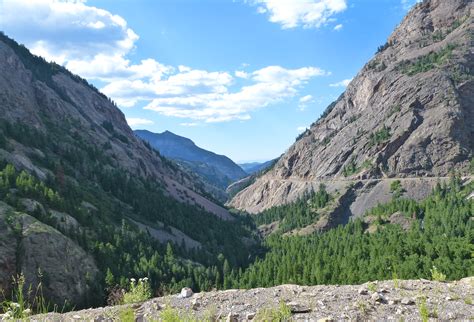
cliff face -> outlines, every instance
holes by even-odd
[[[229,205],[252,212],[257,212],[273,206],[292,201],[319,182],[326,182],[333,191],[345,182],[372,179],[377,179],[375,188],[381,188],[386,178],[445,177],[453,170],[467,174],[474,148],[474,55],[472,39],[473,23],[473,2],[468,0],[441,1],[431,0],[418,4],[411,10],[377,53],[360,71],[337,101],[330,105],[327,110],[280,159],[273,169],[234,197]],[[415,183],[414,195],[424,195],[429,186]],[[372,198],[366,206],[378,202]]]
[[[32,127],[44,133],[54,133],[65,140],[50,143],[62,144],[61,149],[71,150],[80,146],[68,145],[66,138],[79,143],[83,142],[102,151],[114,161],[115,165],[139,176],[154,178],[163,185],[170,195],[180,201],[194,203],[223,218],[229,217],[226,210],[203,197],[195,192],[206,193],[201,182],[171,165],[150,149],[135,135],[128,125],[123,114],[109,99],[76,75],[57,65],[47,63],[41,59],[30,54],[27,49],[4,36],[0,36],[0,120],[6,121],[12,124],[20,123],[24,126]],[[50,173],[31,159],[40,152],[30,150],[18,142],[11,141],[14,150],[0,150],[0,156],[20,169],[26,169],[43,179]],[[175,191],[186,191],[187,197]],[[56,155],[59,160],[63,155]]]
[[[216,229],[220,225],[232,225],[219,219],[230,220],[234,218],[227,210],[205,196],[205,186],[197,177],[183,171],[135,136],[119,109],[107,98],[84,80],[63,68],[30,54],[28,50],[0,33],[0,287],[4,292],[0,297],[0,302],[11,294],[12,278],[20,274],[24,275],[26,287],[36,288],[42,281],[44,297],[52,303],[62,306],[65,300],[70,304],[80,307],[101,304],[103,289],[103,277],[106,271],[105,261],[125,253],[112,247],[99,256],[93,245],[115,242],[113,235],[119,236],[118,227],[124,227],[133,245],[140,243],[155,248],[155,241],[175,243],[190,248],[208,247],[210,239],[206,233],[221,237],[223,229]],[[203,226],[188,224],[197,216]],[[136,265],[136,260],[130,260],[130,272]],[[111,268],[121,267],[115,262]],[[39,278],[39,270],[44,277]]]

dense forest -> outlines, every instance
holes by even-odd
[[[102,305],[108,289],[114,286],[126,287],[132,277],[148,277],[156,294],[175,292],[185,285],[197,290],[208,290],[214,287],[222,287],[223,282],[222,273],[224,266],[241,267],[248,265],[254,253],[260,251],[255,235],[255,226],[248,216],[240,216],[231,221],[223,221],[201,208],[177,201],[164,193],[163,187],[153,180],[135,176],[115,165],[113,159],[103,153],[103,149],[88,144],[79,138],[64,137],[57,139],[66,130],[53,127],[47,134],[20,124],[13,124],[3,121],[0,125],[0,148],[12,150],[11,139],[42,151],[42,156],[32,155],[34,162],[51,171],[44,181],[24,171],[19,171],[5,161],[0,161],[0,199],[21,212],[26,210],[20,199],[29,198],[40,202],[47,211],[37,210],[30,214],[42,222],[54,227],[73,240],[96,259],[101,274],[95,282],[95,289],[101,290],[91,304]],[[186,249],[182,243],[162,244],[134,224],[132,220],[142,221],[151,227],[160,227],[157,222],[164,223],[164,229],[177,228],[201,244],[200,248]],[[49,210],[61,211],[74,217],[81,226],[80,230],[66,229],[50,214]],[[85,201],[93,205],[97,209],[92,213],[80,205]],[[68,138],[75,141],[67,144]]]
[[[455,175],[449,183],[437,186],[428,198],[420,202],[402,198],[394,184],[392,201],[374,208],[366,214],[377,219],[371,223],[377,228],[369,233],[367,221],[357,220],[323,233],[317,233],[302,237],[285,237],[285,232],[306,226],[316,221],[324,208],[330,206],[335,197],[328,193],[324,185],[291,204],[273,208],[254,216],[236,215],[234,221],[223,221],[200,208],[176,201],[165,195],[161,186],[152,180],[135,177],[123,170],[112,167],[114,161],[98,149],[78,139],[74,145],[58,145],[55,137],[61,131],[45,134],[24,126],[2,122],[0,129],[0,147],[7,150],[11,148],[8,138],[44,151],[44,157],[33,159],[54,174],[42,180],[5,162],[0,162],[0,199],[20,211],[25,211],[21,198],[30,198],[38,201],[47,209],[59,210],[71,215],[81,224],[82,230],[66,229],[50,214],[39,209],[30,214],[39,220],[61,231],[94,257],[101,273],[95,281],[96,297],[90,300],[89,305],[102,305],[111,289],[128,288],[130,277],[148,277],[154,295],[177,292],[181,287],[188,286],[197,292],[214,289],[261,287],[287,283],[308,284],[330,284],[357,283],[378,279],[429,277],[431,268],[435,266],[451,280],[474,274],[474,232],[473,225],[474,201],[467,196],[474,190],[474,183],[463,184]],[[158,221],[181,230],[202,244],[202,248],[188,249],[179,244],[162,244],[134,225],[132,219],[144,221],[151,225]],[[256,235],[256,226],[280,221],[279,230],[260,242]],[[389,223],[388,216],[399,211],[412,220],[412,226],[407,230]],[[97,210],[93,215],[80,206],[84,200],[96,206]],[[116,200],[130,205],[130,209],[122,206]]]
[[[371,280],[383,280],[395,278],[431,278],[430,270],[434,267],[446,274],[448,279],[457,279],[474,274],[474,230],[472,218],[474,211],[474,201],[468,197],[474,189],[474,182],[463,186],[459,178],[453,177],[449,184],[438,184],[430,196],[421,202],[395,197],[390,203],[377,206],[366,214],[378,217],[376,231],[371,233],[367,232],[367,224],[360,219],[322,234],[315,234],[304,237],[284,237],[278,234],[270,236],[265,242],[268,252],[263,258],[259,258],[245,271],[235,275],[234,286],[245,287],[264,287],[287,283],[308,284],[349,284],[365,282]],[[411,228],[406,231],[399,226],[387,223],[388,216],[398,211],[414,220]]]

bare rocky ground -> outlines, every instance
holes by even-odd
[[[60,314],[53,313],[45,315],[33,316],[30,321],[114,321],[125,320],[126,312],[131,320],[140,321],[170,321],[170,315],[179,316],[179,320],[188,321],[264,321],[275,320],[269,312],[282,312],[282,307],[291,310],[291,317],[287,320],[320,321],[359,320],[364,321],[394,320],[398,321],[443,320],[474,321],[474,276],[453,282],[437,282],[426,280],[397,280],[368,282],[362,285],[328,285],[310,286],[284,285],[268,288],[259,288],[247,290],[232,290],[197,293],[187,297],[172,295],[153,299],[143,303],[85,310]],[[162,318],[168,315],[168,319]]]

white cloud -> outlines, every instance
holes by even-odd
[[[235,73],[234,73],[236,77],[246,79],[248,79],[250,75],[247,72],[243,71],[235,71]]]
[[[308,95],[301,97],[299,100],[300,103],[306,103],[312,100],[313,98],[313,96],[311,95]]]
[[[339,82],[333,83],[328,86],[332,87],[344,87],[348,86],[348,85],[352,80],[352,78],[348,79],[345,79]]]
[[[151,120],[142,118],[126,118],[128,125],[132,127],[140,125],[150,125],[155,123]]]
[[[301,26],[305,28],[318,28],[329,21],[334,15],[343,11],[347,8],[346,0],[262,0],[254,0],[250,2],[258,5],[257,12],[261,14],[269,13],[269,21],[280,24],[284,30]]]
[[[138,62],[131,62],[128,57],[134,48],[138,35],[129,27],[124,19],[105,10],[87,5],[86,0],[3,0],[0,14],[1,28],[9,35],[23,43],[35,53],[44,57],[62,64],[72,71],[90,80],[101,80],[104,84],[101,90],[117,102],[121,107],[132,107],[142,102],[145,109],[152,110],[164,115],[187,119],[182,126],[190,126],[198,121],[207,122],[221,122],[233,120],[247,120],[251,118],[251,112],[257,109],[266,107],[297,95],[301,88],[314,77],[331,74],[321,69],[310,66],[293,69],[289,69],[279,66],[269,66],[253,71],[243,71],[250,66],[244,63],[237,71],[206,71],[182,65],[170,66],[163,64],[152,58],[144,59]],[[321,1],[295,1],[298,12],[296,19],[297,24],[303,23],[308,26],[323,23],[334,13],[345,9],[345,0],[323,0]],[[268,11],[272,17],[280,11],[278,1],[260,1],[260,7]],[[133,126],[151,124],[149,119],[129,118],[129,124]],[[316,17],[316,12],[321,12],[320,16]],[[236,78],[241,79],[237,84]]]
[[[343,27],[343,25],[341,24],[337,24],[334,28],[334,30],[338,31],[342,29]]]
[[[130,53],[139,37],[132,29],[127,26],[127,22],[121,17],[102,9],[87,5],[86,1],[74,0],[2,0],[2,9],[0,13],[1,28],[9,35],[23,43],[35,54],[39,55],[63,65],[75,73],[87,78],[105,80],[124,78],[160,77],[164,74],[170,72],[171,67],[163,65],[152,59],[146,59],[137,64],[132,64],[125,56]]]
[[[199,123],[193,122],[183,122],[185,123],[180,123],[181,126],[190,127],[194,127],[199,125]]]
[[[177,95],[167,95],[163,93],[155,92],[156,96],[144,109],[152,110],[164,115],[204,121],[209,123],[214,122],[221,122],[233,120],[250,120],[250,112],[284,100],[297,94],[299,89],[303,85],[311,78],[316,76],[327,75],[328,73],[318,68],[310,67],[305,67],[298,69],[286,69],[280,66],[269,66],[253,72],[248,75],[253,83],[242,87],[236,91],[220,90],[216,87],[204,88],[205,90],[194,92],[186,91]],[[224,87],[228,85],[226,77],[220,78],[226,83]]]
[[[409,10],[411,7],[417,3],[419,3],[423,0],[401,0],[401,4],[403,9],[405,10]]]
[[[306,130],[308,128],[305,126],[300,126],[296,128],[297,132],[302,132]]]
[[[306,110],[306,109],[310,103],[311,104],[314,100],[314,99],[312,95],[305,95],[307,96],[300,97],[299,100],[299,109],[302,111]]]

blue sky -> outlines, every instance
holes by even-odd
[[[318,118],[327,106],[342,93],[347,83],[374,53],[378,45],[383,44],[393,29],[401,20],[413,2],[408,0],[208,0],[171,0],[163,1],[141,0],[127,1],[119,0],[60,1],[48,0],[0,0],[0,29],[28,47],[35,53],[58,62],[87,79],[116,101],[133,128],[160,132],[167,130],[190,138],[201,147],[226,155],[237,161],[264,161],[278,156],[290,146],[298,134]]]

